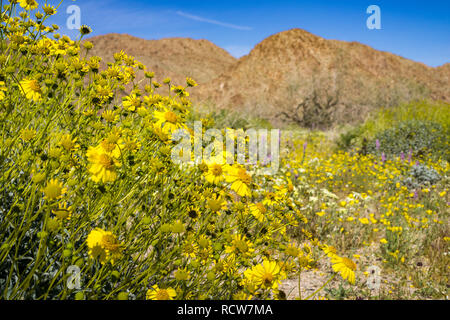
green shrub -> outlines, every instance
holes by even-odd
[[[385,153],[386,156],[399,156],[402,152],[407,155],[410,151],[414,157],[418,157],[431,156],[444,158],[448,159],[449,153],[447,139],[449,135],[448,129],[446,130],[438,123],[428,121],[408,120],[400,123],[394,127],[385,130],[377,134],[368,144],[368,153],[377,154]],[[379,141],[380,146],[377,150],[376,141]]]
[[[412,167],[408,173],[408,176],[404,178],[402,182],[410,189],[418,189],[424,186],[430,186],[436,184],[441,178],[437,171],[425,165],[417,164]]]
[[[449,160],[449,149],[448,142],[450,134],[450,107],[449,103],[429,101],[418,101],[403,104],[393,108],[381,108],[377,110],[363,123],[345,130],[336,141],[336,145],[338,149],[347,150],[354,148],[360,149],[361,153],[376,153],[380,154],[383,152],[387,155],[400,155],[401,152],[407,153],[411,150],[414,156],[423,156],[426,154],[432,154],[435,158],[440,157]],[[380,150],[376,151],[375,141],[378,139],[381,145]]]

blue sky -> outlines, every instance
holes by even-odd
[[[270,35],[293,28],[301,28],[327,39],[331,39],[361,42],[379,50],[392,52],[401,56],[433,66],[438,66],[450,61],[450,1],[358,1],[354,0],[296,1],[268,1],[264,0],[250,1],[195,1],[162,0],[156,1],[128,0],[65,0],[59,9],[56,17],[50,21],[62,26],[61,33],[74,37],[76,33],[66,27],[66,21],[69,16],[66,12],[67,7],[74,4],[81,8],[81,23],[92,26],[94,36],[112,32],[129,34],[146,39],[157,39],[171,37],[188,37],[196,39],[207,39],[238,57],[247,54],[258,43]],[[381,30],[369,30],[365,22],[370,15],[365,12],[369,5],[378,5],[381,10]],[[59,1],[49,0],[51,4]]]

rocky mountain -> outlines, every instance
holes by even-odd
[[[122,49],[127,53],[134,56],[162,78],[171,77],[176,83],[183,84],[186,76],[197,79],[199,86],[191,90],[191,98],[198,105],[203,105],[213,109],[222,108],[248,113],[277,122],[290,121],[309,126],[322,126],[329,122],[349,122],[362,119],[373,108],[381,106],[391,106],[403,101],[428,98],[450,102],[450,63],[435,68],[386,52],[379,51],[360,43],[325,39],[301,29],[293,29],[272,35],[261,42],[247,55],[239,59],[234,58],[224,50],[205,40],[197,40],[178,38],[155,40],[144,40],[127,35],[111,34],[88,39],[96,45],[92,53],[111,61],[113,53]]]
[[[110,62],[114,61],[113,54],[122,50],[127,54],[133,56],[149,68],[147,70],[155,72],[157,81],[162,81],[165,77],[170,77],[174,83],[184,85],[186,77],[191,77],[196,80],[199,84],[205,84],[217,77],[228,67],[236,62],[236,58],[232,57],[228,52],[207,40],[195,40],[187,38],[170,38],[158,40],[145,40],[126,34],[108,34],[106,35],[98,36],[87,39],[95,45],[89,54],[93,55],[100,56],[104,62]]]

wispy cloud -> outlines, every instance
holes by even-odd
[[[189,19],[202,22],[218,25],[223,27],[235,29],[239,30],[243,30],[248,31],[253,29],[251,27],[243,26],[236,25],[222,22],[215,20],[205,18],[185,13],[181,11],[177,11],[176,14]]]

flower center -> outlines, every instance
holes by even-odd
[[[190,218],[194,219],[198,217],[198,214],[196,210],[190,210],[188,214]]]
[[[240,240],[236,241],[235,245],[238,250],[242,253],[244,253],[248,251],[248,247],[247,243],[243,240]]]
[[[190,254],[195,252],[195,247],[191,244],[186,244],[184,248],[185,253]]]
[[[117,242],[116,238],[112,235],[108,234],[102,236],[102,243],[104,248],[110,251],[114,251],[118,249],[119,245]]]
[[[169,300],[170,297],[168,291],[165,289],[159,289],[156,294],[157,301],[158,300]]]
[[[104,167],[107,169],[111,169],[112,168],[114,163],[112,159],[112,158],[105,154],[101,154],[100,156],[99,163]]]
[[[41,90],[41,88],[37,80],[31,80],[29,83],[29,87],[32,91],[36,92],[40,92]]]
[[[343,257],[342,260],[342,261],[346,266],[347,267],[352,270],[356,270],[356,264],[351,260],[347,258]]]
[[[175,123],[177,122],[177,118],[176,114],[170,111],[169,111],[165,113],[165,117],[166,121],[167,121],[171,123]]]
[[[213,166],[212,164],[211,171],[214,176],[218,176],[222,175],[223,171],[221,166],[217,164],[214,164]]]
[[[244,169],[239,169],[238,173],[237,175],[239,180],[246,184],[250,184],[251,180],[251,178],[246,172]]]
[[[256,204],[256,205],[258,209],[262,214],[266,213],[266,209],[263,204],[259,203]]]
[[[45,189],[44,191],[48,199],[54,199],[58,198],[61,194],[62,190],[61,186],[60,186],[56,184],[49,184]]]
[[[271,286],[273,281],[273,275],[270,273],[266,273],[262,276],[262,280],[265,286]]]

